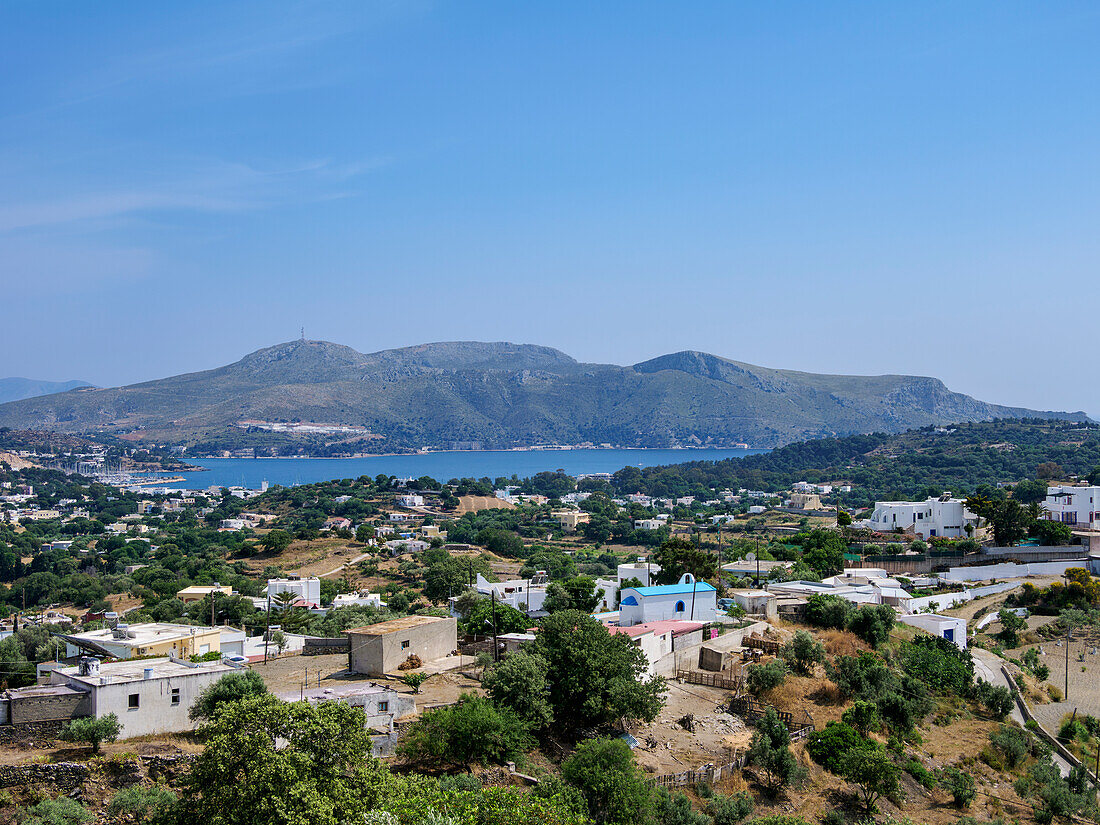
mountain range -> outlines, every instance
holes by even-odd
[[[630,366],[581,363],[557,350],[543,346],[471,342],[434,343],[367,354],[331,342],[299,340],[259,350],[228,366],[116,388],[75,390],[0,404],[0,426],[114,434],[136,442],[187,444],[202,450],[253,446],[288,454],[304,448],[318,455],[344,451],[398,451],[428,446],[439,448],[503,448],[553,444],[605,443],[641,447],[747,444],[769,448],[804,439],[875,431],[896,432],[925,425],[1007,418],[1088,419],[1083,413],[1040,411],[991,404],[951,391],[936,378],[897,375],[867,376],[824,375],[760,367],[694,351],[677,352]]]
[[[38,396],[53,394],[91,385],[87,382],[75,380],[56,382],[14,377],[0,379],[0,404]]]

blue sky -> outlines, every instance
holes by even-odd
[[[1100,288],[1099,6],[1089,3],[515,3],[347,2],[95,3],[12,1],[3,8],[0,35],[5,81],[0,88],[0,374],[114,385],[216,366],[305,332],[367,351],[436,340],[508,340],[553,345],[582,360],[629,364],[679,349],[697,349],[768,366],[824,372],[929,374],[986,401],[1100,413],[1100,383],[1091,353]]]

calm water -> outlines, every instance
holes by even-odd
[[[586,473],[611,473],[630,465],[642,467],[664,465],[700,460],[718,460],[768,451],[739,449],[578,449],[558,451],[503,451],[453,452],[346,459],[187,459],[191,463],[208,468],[206,472],[185,473],[187,483],[179,486],[195,489],[204,489],[213,485],[258,488],[262,481],[283,486],[382,474],[409,477],[429,476],[442,481],[463,477],[509,477],[514,474],[522,478],[544,471],[562,470],[571,475]]]

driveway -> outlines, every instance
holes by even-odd
[[[1009,687],[1008,681],[1001,670],[1004,660],[993,653],[982,648],[974,647],[971,650],[975,668],[975,677],[980,678],[994,685]],[[1055,751],[1052,755],[1055,762],[1063,776],[1068,776],[1071,766]],[[1018,703],[1014,702],[1010,717],[1020,725],[1024,727],[1025,721]]]

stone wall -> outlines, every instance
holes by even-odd
[[[46,747],[52,747],[53,742],[67,722],[57,720],[16,725],[0,726],[0,746],[27,748]]]
[[[60,762],[62,763],[21,765],[0,765],[0,788],[46,785],[56,788],[60,791],[67,792],[80,788],[89,775],[89,767],[78,763]]]

